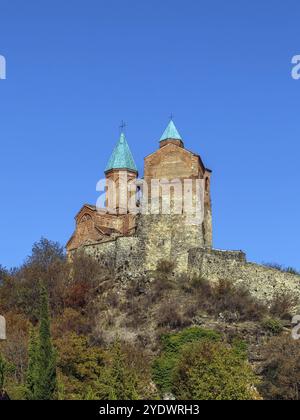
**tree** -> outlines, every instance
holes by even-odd
[[[8,272],[7,272],[6,268],[4,268],[0,263],[0,286],[3,285],[4,282],[8,276]]]
[[[26,374],[28,357],[28,337],[30,328],[30,324],[23,314],[19,314],[15,312],[8,312],[5,314],[7,329],[7,339],[2,344],[2,354],[9,368],[8,376],[10,380],[12,379],[20,383],[22,383]]]
[[[28,368],[26,378],[26,400],[34,400],[36,395],[36,389],[38,369],[38,339],[36,331],[32,326],[30,333],[29,347],[28,354]]]
[[[27,258],[27,264],[34,264],[38,265],[44,269],[44,270],[48,270],[56,261],[64,261],[65,257],[64,249],[58,242],[54,242],[49,240],[45,238],[41,238],[39,242],[34,243],[32,250],[32,255]]]
[[[166,334],[162,335],[161,339],[162,345],[162,351],[159,357],[155,361],[153,365],[153,378],[162,395],[167,394],[172,392],[174,372],[175,372],[183,347],[187,344],[204,340],[213,341],[220,340],[220,335],[213,331],[204,329],[197,327],[191,327],[176,333]]]
[[[66,285],[69,274],[70,266],[66,260],[63,249],[59,244],[43,238],[41,241],[34,244],[32,249],[32,253],[21,267],[15,269],[8,272],[0,268],[0,311],[6,313],[12,311],[19,313],[23,313],[34,325],[39,319],[39,290],[36,286],[36,279],[40,279],[47,287],[51,304],[52,313],[60,313],[64,306],[64,295],[67,288]]]
[[[213,342],[205,340],[204,341],[190,344],[183,348],[175,373],[173,380],[173,392],[177,399],[182,400],[251,400],[260,398],[254,386],[257,382],[257,379],[248,363],[237,349],[232,348],[221,342]]]
[[[30,318],[35,321],[34,315],[39,315],[38,300],[36,294],[36,279],[39,278],[47,288],[51,305],[51,310],[56,313],[60,311],[63,306],[64,290],[65,279],[68,275],[68,265],[65,256],[63,247],[58,242],[54,242],[44,238],[33,244],[32,253],[27,259],[24,265],[21,267],[19,275],[22,279],[25,279],[24,286],[24,290],[26,298],[24,304],[26,313],[29,311]]]
[[[58,352],[58,381],[62,390],[61,395],[63,399],[72,400],[76,399],[95,400],[110,400],[124,399],[128,400],[143,399],[152,399],[156,398],[155,388],[151,382],[151,373],[150,355],[142,349],[132,344],[121,344],[117,341],[111,348],[105,349],[91,344],[87,338],[70,331],[54,341]]]
[[[130,400],[139,399],[136,391],[136,380],[134,372],[127,369],[125,360],[125,356],[122,351],[120,342],[117,340],[114,345],[112,349],[112,362],[110,375],[112,380],[111,395],[111,400]]]
[[[64,399],[72,400],[74,399],[78,400],[84,398],[88,389],[93,389],[94,384],[101,375],[108,357],[101,348],[91,345],[86,336],[78,335],[74,332],[68,332],[63,334],[59,338],[55,340],[55,344],[58,351],[58,358],[57,365],[59,373],[59,382],[63,389]]]
[[[4,389],[5,378],[6,364],[0,352],[0,401],[6,400],[10,400],[10,399],[7,393]]]
[[[3,390],[4,386],[5,372],[5,365],[4,360],[0,352],[0,391]]]
[[[56,354],[52,344],[50,328],[49,306],[48,295],[45,286],[41,285],[41,298],[40,317],[38,363],[38,368],[36,392],[36,396],[38,400],[53,400],[56,389]]]
[[[135,371],[127,366],[126,354],[123,352],[121,344],[119,340],[116,340],[110,351],[110,362],[103,371],[99,378],[98,378],[94,395],[97,399],[120,400],[139,400],[138,385],[138,379]]]
[[[27,377],[27,393],[30,399],[39,400],[54,400],[57,386],[56,375],[56,354],[52,344],[50,328],[49,305],[47,292],[45,286],[41,284],[40,289],[40,321],[38,338],[36,338],[34,333],[32,332],[29,355],[29,361]]]

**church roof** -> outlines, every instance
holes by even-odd
[[[120,138],[116,146],[106,167],[105,172],[115,169],[125,169],[137,172],[137,168],[132,154],[128,144],[124,133],[121,133]]]
[[[161,138],[160,141],[163,141],[169,139],[174,139],[183,141],[182,140],[181,136],[179,133],[173,121],[174,120],[171,120],[168,125]]]

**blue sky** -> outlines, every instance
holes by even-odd
[[[97,198],[96,183],[100,178],[118,137],[118,125],[123,118],[127,123],[127,136],[140,171],[143,166],[143,157],[155,150],[171,113],[175,114],[175,122],[185,141],[186,147],[200,153],[206,165],[213,170],[212,186],[213,190],[214,247],[226,249],[242,249],[247,252],[249,260],[275,262],[300,269],[299,251],[300,233],[299,159],[300,151],[300,82],[291,78],[291,58],[300,51],[299,1],[293,0],[227,0],[122,0],[42,0],[0,0],[0,53],[7,59],[7,80],[0,80],[0,137],[1,153],[0,176],[1,197],[0,216],[0,264],[8,267],[20,264],[30,252],[32,244],[42,236],[65,243],[73,232],[75,215],[85,201],[94,204]]]

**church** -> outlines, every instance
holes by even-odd
[[[228,280],[239,286],[246,287],[254,297],[265,302],[271,302],[277,294],[286,293],[300,295],[300,285],[299,276],[247,261],[245,252],[238,250],[221,250],[213,248],[211,190],[211,170],[205,166],[199,154],[186,149],[183,140],[172,119],[160,139],[158,149],[144,159],[144,171],[143,178],[139,179],[136,163],[123,131],[105,169],[105,197],[103,206],[85,204],[76,216],[76,229],[66,246],[69,259],[78,251],[83,252],[92,257],[102,266],[113,270],[115,279],[125,282],[151,274],[162,260],[174,263],[174,275],[198,276],[211,282]],[[193,209],[201,208],[201,217],[193,217],[185,202],[186,196],[190,197]]]
[[[85,204],[76,216],[76,229],[67,245],[67,250],[69,254],[79,249],[86,250],[89,254],[91,249],[100,248],[121,238],[140,238],[144,243],[140,246],[146,249],[145,262],[147,267],[155,268],[159,259],[171,259],[184,264],[183,260],[187,258],[186,251],[192,247],[212,248],[212,223],[210,190],[211,170],[206,168],[199,154],[190,151],[185,148],[183,140],[172,119],[159,140],[159,149],[144,159],[144,177],[140,182],[143,187],[139,188],[138,175],[138,170],[124,132],[123,131],[105,169],[106,184],[113,183],[116,188],[107,189],[105,204],[105,208],[101,209],[93,205]],[[172,200],[172,183],[176,180],[180,189],[179,200],[183,200],[183,190],[186,183],[190,181],[192,201],[202,201],[203,216],[199,224],[189,220],[183,201],[177,214],[171,211],[166,214],[163,210],[164,193],[162,185],[159,185],[159,202],[156,211],[132,211],[122,204],[124,196],[129,200],[132,194],[139,203],[147,201],[149,207],[153,208],[153,180],[169,183],[166,199]],[[196,197],[195,184],[196,180],[202,181],[204,186],[203,199]],[[126,187],[135,183],[136,187],[135,192]],[[122,179],[126,179],[125,188]]]

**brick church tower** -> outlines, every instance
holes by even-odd
[[[105,208],[100,209],[93,205],[85,204],[75,218],[76,222],[76,230],[67,244],[67,249],[68,253],[82,247],[112,241],[119,237],[132,235],[135,231],[135,215],[128,212],[127,205],[131,197],[126,186],[137,179],[138,173],[135,163],[124,133],[122,132],[105,170],[106,184],[106,193]]]
[[[148,185],[148,192],[151,196],[151,184],[153,179],[157,180],[168,185],[165,199],[160,186],[159,207],[159,214],[148,213],[139,217],[137,225],[137,234],[145,244],[145,264],[148,270],[154,269],[159,259],[176,260],[179,269],[187,266],[188,250],[195,247],[212,248],[212,212],[211,207],[210,184],[211,171],[205,167],[200,156],[186,149],[182,137],[171,119],[161,138],[159,144],[159,149],[145,158],[144,167],[144,179]],[[179,201],[184,200],[185,185],[189,183],[193,206],[202,206],[201,219],[194,218],[191,214],[187,214],[187,210],[184,202],[179,202],[180,215],[178,212],[174,213],[171,208],[170,214],[165,214],[162,210],[164,201],[170,201],[173,206],[175,205],[176,197],[172,200],[172,193],[170,189],[175,192],[177,188],[182,191],[182,197],[179,193]],[[202,196],[197,194],[196,187],[198,181],[202,188]],[[149,198],[151,207],[151,198]]]
[[[119,214],[127,214],[128,210],[128,205],[131,198],[128,186],[128,184],[133,183],[137,179],[138,173],[134,160],[124,133],[121,133],[120,139],[115,148],[105,170],[105,172],[107,183],[107,188],[106,207],[109,212]]]

